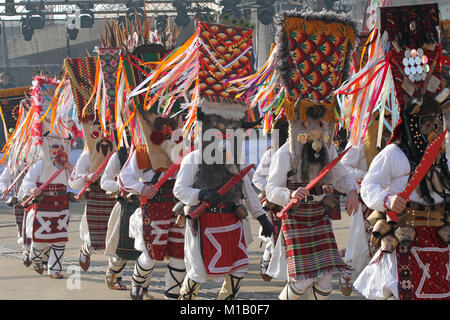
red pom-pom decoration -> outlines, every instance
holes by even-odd
[[[151,142],[156,145],[158,145],[162,144],[165,139],[165,135],[161,132],[159,131],[155,131],[151,133],[150,138]]]

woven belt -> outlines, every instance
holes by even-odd
[[[43,191],[42,194],[44,196],[52,196],[52,197],[56,196],[60,196],[67,195],[67,191]]]
[[[436,210],[429,209],[427,210],[421,210],[415,209],[408,207],[403,215],[399,216],[399,224],[414,227],[421,227],[425,226],[432,227],[437,227],[441,226],[445,224],[444,219],[444,212],[445,208],[441,204],[441,208]]]

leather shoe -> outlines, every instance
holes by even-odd
[[[80,266],[84,271],[88,271],[88,270],[90,266],[90,256],[88,256],[84,255],[80,248],[79,261]],[[85,258],[85,262],[83,264],[81,257],[82,259],[82,254]]]
[[[50,274],[49,273],[49,277],[53,279],[63,279],[64,277],[62,273],[58,272]]]

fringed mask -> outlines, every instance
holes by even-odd
[[[301,180],[306,181],[310,180],[310,164],[319,164],[321,168],[329,162],[329,148],[331,144],[330,128],[330,124],[324,120],[324,117],[326,110],[323,106],[316,105],[308,108],[306,112],[307,119],[291,121],[290,135],[291,139],[291,149],[294,159],[294,165],[298,168],[299,163],[301,160]]]
[[[224,162],[238,164],[242,159],[242,144],[243,140],[246,135],[246,130],[251,128],[259,121],[253,122],[248,122],[243,119],[236,116],[231,118],[214,113],[212,114],[206,114],[199,110],[198,111],[197,118],[201,121],[202,135],[203,141],[202,146],[205,157],[210,155],[217,160],[223,160],[220,156],[215,154],[215,150],[223,150]]]
[[[50,162],[53,166],[59,169],[63,167],[69,160],[68,155],[70,151],[70,142],[71,142],[70,138],[65,140],[57,136],[48,135],[48,131],[44,136],[44,144],[45,148],[43,157],[46,162]]]
[[[428,144],[435,140],[444,130],[443,116],[441,106],[439,102],[434,95],[426,94],[422,97],[416,98],[406,103],[402,111],[403,125],[403,134],[401,140],[398,145],[407,156],[411,166],[411,171],[413,172],[422,158]],[[432,204],[435,202],[430,195],[431,190],[435,192],[443,198],[446,192],[450,187],[450,176],[446,157],[445,144],[443,144],[439,154],[423,180],[422,180],[417,189],[419,196],[423,197],[427,203]]]

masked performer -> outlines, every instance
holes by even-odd
[[[102,72],[96,72],[97,57],[87,57],[85,58],[67,58],[64,62],[66,70],[70,78],[75,104],[77,108],[77,118],[83,130],[83,137],[85,149],[78,159],[69,181],[69,187],[75,190],[88,188],[82,199],[86,199],[86,207],[80,225],[80,236],[83,241],[79,256],[79,263],[83,270],[88,271],[90,264],[90,256],[96,250],[103,250],[105,246],[105,240],[109,216],[115,204],[115,198],[107,194],[100,187],[100,170],[105,165],[106,158],[114,151],[114,145],[109,124],[96,116],[99,109],[98,103],[100,92],[95,86]]]
[[[347,194],[347,214],[353,214],[357,208],[357,185],[339,162],[321,179],[310,190],[305,188],[329,162],[337,157],[337,152],[331,141],[335,126],[336,101],[333,92],[347,76],[349,68],[349,58],[352,52],[355,35],[354,23],[349,18],[328,12],[315,13],[307,10],[280,13],[276,19],[277,30],[276,45],[267,63],[253,78],[258,80],[254,82],[253,87],[258,85],[256,97],[263,95],[275,97],[268,104],[266,118],[278,112],[281,107],[289,123],[289,140],[272,156],[266,189],[267,200],[281,207],[285,206],[297,199],[297,204],[287,211],[282,220],[282,236],[279,236],[266,274],[288,280],[287,284],[278,297],[283,300],[299,299],[311,286],[314,299],[327,299],[332,289],[331,284],[332,274],[347,269],[339,254],[329,218],[340,213],[339,199],[333,194],[334,190]],[[259,85],[260,79],[277,79],[281,80],[279,91],[269,92],[276,86],[269,82],[265,89]],[[251,82],[247,82],[244,87],[252,88]]]
[[[361,184],[361,197],[368,207],[383,214],[373,226],[372,235],[380,240],[381,246],[370,262],[355,281],[354,287],[368,299],[382,299],[393,298],[403,300],[430,299],[450,299],[450,285],[448,279],[449,255],[449,236],[447,195],[449,188],[449,177],[448,162],[444,147],[439,151],[426,175],[420,182],[412,177],[421,160],[427,156],[426,147],[443,132],[442,103],[449,92],[442,91],[440,76],[440,53],[439,37],[436,30],[439,20],[439,12],[437,4],[415,6],[381,8],[380,28],[387,31],[391,57],[390,64],[394,78],[395,91],[400,107],[400,119],[394,130],[390,144],[374,158]],[[407,200],[399,195],[409,183],[414,189]],[[399,213],[398,219],[392,218],[391,211]],[[408,64],[397,63],[408,56]],[[409,78],[410,68],[415,68],[416,72]],[[403,22],[402,26],[397,26],[398,16]]]
[[[252,178],[252,181],[255,187],[260,191],[259,198],[262,202],[263,207],[267,212],[269,220],[275,227],[273,235],[269,238],[260,236],[262,242],[266,242],[266,245],[260,265],[260,275],[264,281],[269,281],[273,278],[267,274],[266,271],[272,256],[272,250],[277,240],[281,227],[281,220],[276,217],[276,212],[281,208],[267,201],[265,192],[270,165],[273,154],[283,145],[284,145],[288,137],[288,122],[283,119],[278,119],[273,125],[271,139],[272,139],[270,148],[264,153],[256,170]],[[259,234],[261,234],[261,227]]]
[[[151,19],[145,18],[141,27],[137,28],[134,34],[135,42],[123,41],[127,51],[123,58],[124,73],[129,87],[134,91],[127,93],[127,101],[136,114],[134,126],[136,150],[120,173],[118,181],[121,189],[129,196],[125,198],[133,201],[122,215],[129,218],[129,234],[127,229],[128,221],[121,220],[123,254],[128,254],[124,249],[138,253],[133,274],[130,295],[133,300],[152,299],[148,288],[154,266],[158,262],[167,261],[167,271],[165,277],[166,289],[163,296],[167,299],[174,299],[178,298],[180,287],[185,274],[184,258],[184,226],[175,224],[176,220],[172,210],[176,200],[173,195],[173,186],[176,173],[162,183],[166,171],[172,166],[173,162],[171,151],[181,140],[171,134],[181,125],[181,116],[175,117],[166,117],[161,114],[160,103],[147,104],[144,98],[146,94],[140,93],[134,94],[144,85],[143,81],[153,73],[155,67],[149,62],[161,60],[171,49],[175,40],[172,35],[174,31],[173,26],[166,24],[167,30],[159,29],[161,37],[153,38],[150,31]],[[153,186],[156,182],[162,184],[159,189]],[[153,96],[158,100],[159,96]],[[151,106],[151,110],[145,108]],[[138,21],[133,24],[142,23]]]
[[[32,221],[31,229],[32,239],[30,258],[36,271],[42,275],[44,269],[42,262],[45,249],[50,246],[50,251],[48,261],[48,273],[51,279],[63,279],[62,267],[65,244],[68,240],[69,204],[67,189],[67,183],[70,172],[73,167],[68,160],[68,156],[73,139],[77,137],[77,130],[73,131],[68,129],[75,129],[67,116],[71,108],[70,104],[58,104],[61,100],[54,99],[55,91],[65,84],[54,79],[43,77],[35,77],[31,96],[33,101],[32,107],[33,111],[31,121],[32,125],[31,132],[32,142],[31,149],[39,147],[40,159],[33,164],[25,176],[20,188],[18,197],[22,202],[32,196],[31,210],[28,214]],[[48,106],[53,98],[54,127],[50,119],[42,115],[44,108]],[[41,117],[50,120],[40,122]],[[34,153],[29,148],[30,154]],[[43,189],[42,184],[47,184]]]
[[[130,219],[130,234],[134,239],[134,247],[141,253],[136,262],[132,278],[131,298],[137,300],[143,299],[145,284],[149,282],[155,264],[168,258],[166,277],[166,290],[164,294],[166,299],[178,299],[179,292],[185,273],[184,260],[184,226],[176,225],[176,218],[172,211],[177,200],[173,195],[173,186],[175,182],[175,175],[164,182],[159,190],[154,186],[164,175],[164,171],[171,167],[173,161],[170,157],[176,142],[172,140],[172,134],[182,123],[177,119],[169,119],[163,118],[153,113],[142,113],[139,117],[146,126],[144,130],[147,143],[138,147],[128,163],[119,174],[120,184],[125,191],[141,198],[140,207],[135,211]]]
[[[196,22],[195,34],[181,47],[172,54],[170,59],[155,72],[166,74],[170,69],[181,70],[170,80],[180,85],[174,88],[169,80],[170,74],[163,78],[151,88],[157,95],[167,90],[175,97],[182,97],[192,93],[191,101],[187,101],[189,113],[185,123],[186,137],[196,136],[195,143],[201,143],[201,147],[185,156],[181,164],[174,187],[174,196],[186,205],[187,217],[184,250],[184,257],[187,273],[180,291],[180,299],[195,299],[198,293],[200,284],[212,279],[224,282],[219,294],[219,299],[235,299],[248,266],[247,244],[244,230],[246,221],[247,210],[261,223],[265,237],[269,236],[273,229],[252,187],[248,176],[239,177],[229,191],[222,196],[216,191],[243,168],[237,161],[242,145],[232,142],[236,138],[235,129],[245,129],[241,121],[247,118],[245,114],[247,107],[243,100],[236,98],[236,89],[224,82],[229,78],[249,75],[251,71],[251,55],[253,31],[245,27],[229,27],[221,25]],[[201,201],[209,203],[210,207],[199,216],[190,216]],[[213,157],[206,160],[205,154]]]

